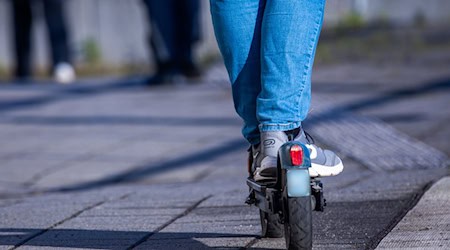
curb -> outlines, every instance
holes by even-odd
[[[406,215],[380,243],[376,249],[450,249],[450,206],[447,204],[450,204],[450,176],[446,176],[437,182],[424,194],[415,207],[410,210]]]

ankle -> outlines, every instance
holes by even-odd
[[[301,127],[296,128],[291,130],[285,131],[284,132],[288,137],[290,141],[294,140],[294,138],[295,138],[299,135],[301,131]]]

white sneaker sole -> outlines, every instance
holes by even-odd
[[[309,171],[310,177],[322,177],[335,176],[341,173],[342,172],[344,167],[342,161],[340,163],[334,166],[325,166],[313,163],[311,164],[311,168],[309,168]]]

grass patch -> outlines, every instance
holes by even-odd
[[[323,31],[316,53],[316,62],[325,64],[360,61],[367,61],[383,63],[399,62],[406,63],[419,53],[425,52],[438,51],[444,49],[450,49],[450,29],[444,27],[432,30],[428,28],[419,29],[415,28],[404,29],[398,28],[379,28],[373,29],[369,28],[361,29],[357,32],[344,34],[334,29],[328,29]]]

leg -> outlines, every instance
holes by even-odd
[[[30,0],[11,0],[13,11],[14,34],[15,44],[15,49],[16,63],[15,76],[20,78],[21,77],[27,77],[31,75],[31,33],[32,15],[31,4]]]
[[[308,170],[311,176],[327,176],[339,174],[343,168],[342,161],[333,152],[319,148],[311,143],[299,127],[308,114],[311,96],[311,76],[316,47],[322,23],[325,1],[321,0],[312,1],[308,0],[267,0],[262,26],[261,39],[261,91],[257,99],[257,116],[260,123],[261,141],[260,157],[255,159],[254,172],[254,179],[258,181],[273,180],[277,172],[277,161],[278,149],[289,140],[295,140],[307,145],[311,152],[312,167]]]
[[[298,128],[306,117],[309,109],[311,96],[311,75],[315,52],[321,28],[324,10],[325,0],[319,0],[312,1],[306,0],[287,0],[283,1],[267,0],[262,27],[261,64],[261,79],[262,89],[257,101],[257,114],[261,131],[285,131]]]
[[[67,30],[64,13],[63,2],[62,0],[44,0],[43,2],[46,22],[48,28],[52,54],[52,58],[53,66],[63,62],[68,63],[70,62],[70,55],[68,43],[68,39]]]
[[[200,31],[199,14],[200,4],[198,0],[177,0],[175,8],[176,17],[177,37],[177,43],[176,41],[177,51],[176,55],[178,63],[181,67],[186,64],[193,64],[192,51],[194,43],[200,39]]]
[[[163,71],[170,71],[175,65],[176,31],[174,25],[174,0],[166,0],[162,1],[158,0],[144,0],[148,10],[149,17],[151,24],[151,33],[150,42],[154,53],[154,57],[158,67],[158,71],[162,72]]]
[[[237,1],[215,0],[211,0],[211,11],[216,37],[227,68],[232,86],[234,105],[237,112],[244,121],[244,126],[242,131],[245,138],[252,144],[258,144],[260,140],[258,125],[259,123],[256,116],[256,99],[261,89],[260,66],[260,50],[261,26],[265,4],[265,0],[243,0]]]

